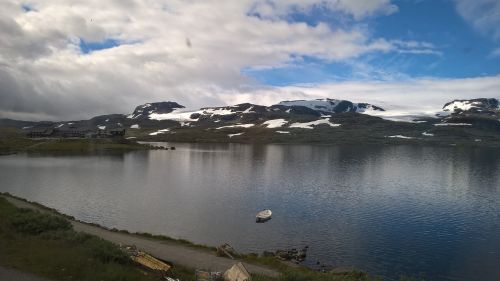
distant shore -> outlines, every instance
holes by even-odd
[[[304,130],[295,131],[285,135],[276,134],[269,130],[253,129],[246,129],[246,133],[237,137],[228,138],[226,133],[233,133],[232,129],[224,131],[220,130],[205,131],[197,129],[184,129],[174,134],[151,136],[147,130],[143,132],[138,130],[126,133],[125,137],[88,139],[82,138],[29,138],[18,129],[12,128],[0,128],[0,155],[6,155],[20,153],[60,154],[84,154],[117,153],[140,150],[159,149],[148,144],[142,144],[138,142],[201,143],[230,143],[253,144],[299,144],[322,145],[380,145],[384,146],[401,145],[456,147],[477,147],[500,148],[500,138],[487,138],[477,139],[446,137],[408,137],[401,135],[387,136],[360,134],[347,131],[336,130],[334,136],[327,134],[321,130],[317,132]]]
[[[0,138],[0,155],[6,155],[26,152],[27,153],[40,153],[63,154],[88,154],[108,152],[110,153],[117,152],[124,152],[138,150],[146,150],[154,148],[144,144],[140,144],[134,141],[123,139],[64,139],[46,138],[34,139],[15,136]]]

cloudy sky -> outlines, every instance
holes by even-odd
[[[170,100],[191,107],[233,104],[244,102],[272,104],[282,100],[328,97],[370,102],[387,107],[404,107],[411,111],[432,111],[448,100],[477,97],[500,97],[500,0],[226,0],[1,0],[0,5],[0,118],[32,119],[79,119],[107,113],[130,113],[136,105],[148,102]]]

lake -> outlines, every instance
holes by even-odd
[[[423,277],[427,280],[500,280],[500,150],[482,148],[395,146],[242,145],[237,144],[176,144],[176,151],[141,151],[115,155],[68,156],[13,155],[0,157],[0,190],[46,205],[81,220],[121,229],[162,234],[214,246],[227,242],[238,250],[245,252],[258,252],[309,245],[306,264],[313,265],[318,261],[326,265],[354,267],[389,280],[398,280],[400,275]],[[255,224],[255,214],[265,207],[273,210],[273,219],[263,224]]]

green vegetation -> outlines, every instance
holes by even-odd
[[[211,251],[217,251],[216,247],[213,247],[194,243],[185,239],[178,239],[170,237],[163,235],[159,235],[142,232],[137,232],[130,235],[136,235],[157,240],[166,241],[175,243],[180,244],[185,246],[202,250]],[[125,230],[117,230],[118,232],[127,233],[129,232]]]
[[[181,281],[196,281],[195,274],[195,269],[190,268],[178,265],[176,265],[170,269],[167,275],[172,278],[177,279]]]
[[[251,254],[243,255],[243,260],[249,263],[264,265],[276,269],[283,274],[278,278],[273,278],[265,276],[255,275],[252,281],[328,281],[378,281],[383,280],[380,278],[372,277],[363,272],[354,270],[341,273],[325,272],[327,273],[315,271],[303,266],[293,265],[284,263],[278,260],[274,257]]]
[[[26,138],[22,135],[21,130],[13,128],[0,128],[0,155],[5,154],[9,154],[18,152],[37,143],[35,140]]]
[[[140,269],[114,244],[91,235],[73,231],[70,223],[65,219],[59,216],[45,214],[32,210],[16,208],[4,198],[0,196],[0,250],[0,265],[17,269],[55,280],[159,280],[158,274]]]
[[[14,230],[20,233],[34,235],[38,235],[44,232],[62,230],[71,230],[71,224],[66,220],[60,217],[43,214],[26,209],[20,209],[16,212],[8,219],[10,219],[10,223]]]

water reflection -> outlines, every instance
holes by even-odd
[[[390,280],[398,279],[400,274],[421,275],[431,280],[498,280],[500,275],[500,183],[500,151],[487,149],[442,148],[410,146],[334,146],[203,144],[175,144],[177,151],[143,151],[117,155],[75,156],[33,156],[21,155],[0,157],[0,189],[48,205],[80,219],[134,231],[145,231],[189,239],[199,243],[214,245],[228,242],[240,250],[257,252],[285,247],[310,245],[309,262],[320,261],[335,265],[354,266]],[[270,207],[274,214],[273,220],[265,224],[254,224],[255,211]]]

